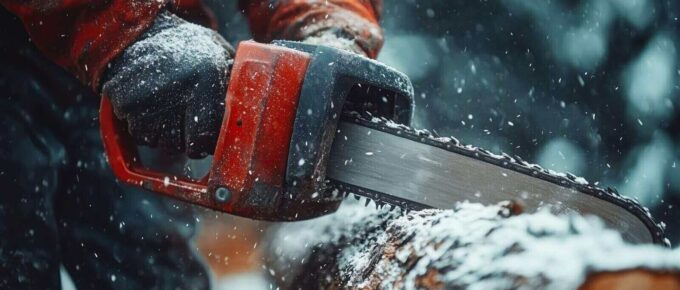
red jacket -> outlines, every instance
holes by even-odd
[[[127,47],[152,24],[160,10],[167,8],[186,19],[206,25],[214,25],[212,13],[198,0],[0,0],[1,4],[21,19],[33,42],[46,56],[75,75],[82,81],[97,90],[101,76],[109,62]],[[299,40],[327,27],[340,28],[354,35],[360,47],[371,57],[375,57],[382,45],[382,32],[378,24],[382,0],[239,0],[239,6],[248,19],[255,40],[266,42],[277,39]]]

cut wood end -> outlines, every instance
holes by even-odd
[[[657,290],[661,289],[668,290],[680,290],[680,275],[677,273],[663,272],[644,270],[628,270],[630,271],[598,273],[590,276],[579,290],[608,290],[612,289],[623,290]]]

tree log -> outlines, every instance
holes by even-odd
[[[454,210],[424,210],[405,214],[395,211],[378,210],[355,203],[345,203],[337,213],[315,220],[286,224],[271,231],[265,256],[266,268],[281,289],[566,289],[592,290],[613,289],[680,289],[680,252],[656,245],[630,245],[623,241],[617,232],[605,228],[602,222],[594,217],[556,216],[546,211],[522,214],[517,206],[510,203],[488,206],[469,203],[458,204]]]

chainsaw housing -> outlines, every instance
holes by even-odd
[[[206,176],[200,179],[169,175],[147,169],[141,163],[136,147],[127,133],[125,124],[114,116],[108,98],[102,97],[100,118],[102,135],[108,157],[115,175],[122,181],[192,203],[244,217],[267,220],[297,220],[311,218],[335,211],[343,197],[326,188],[325,178],[327,160],[342,110],[364,111],[405,124],[410,123],[413,104],[413,89],[409,80],[405,75],[378,62],[351,53],[328,47],[283,41],[268,45],[244,40],[238,47],[225,100],[225,114],[210,170]]]

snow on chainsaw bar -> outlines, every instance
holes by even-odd
[[[648,208],[642,205],[635,199],[620,194],[615,189],[609,188],[603,189],[594,184],[588,182],[585,178],[569,173],[556,172],[552,170],[546,169],[537,164],[530,163],[517,156],[513,157],[505,153],[496,154],[482,148],[464,144],[454,137],[442,137],[428,130],[420,129],[415,129],[406,125],[400,124],[386,118],[373,116],[369,113],[348,112],[342,117],[364,124],[370,124],[369,127],[375,127],[383,131],[390,131],[396,135],[415,137],[421,143],[426,143],[450,151],[461,152],[471,157],[493,163],[499,166],[529,173],[534,177],[556,183],[562,186],[576,189],[583,192],[588,192],[592,195],[619,205],[639,217],[645,216],[651,224],[647,224],[655,229],[649,228],[657,238],[666,245],[670,245],[670,241],[665,236],[665,224],[657,222],[652,216]]]

